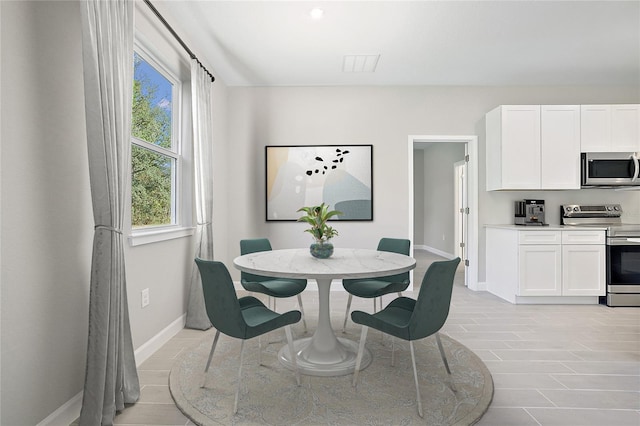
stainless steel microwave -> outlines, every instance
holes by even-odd
[[[637,152],[627,152],[623,153],[581,153],[581,187],[604,187],[627,186],[640,186],[640,166]]]

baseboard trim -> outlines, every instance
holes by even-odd
[[[82,404],[83,391],[81,391],[68,401],[43,420],[36,425],[39,426],[51,426],[70,425],[79,418]]]
[[[186,321],[186,313],[185,313],[139,347],[134,353],[137,368],[173,337],[184,328]],[[36,425],[39,426],[52,426],[69,425],[79,418],[82,405],[83,391],[81,391],[43,420]]]
[[[436,248],[424,245],[415,245],[414,249],[427,251],[450,260],[455,258],[457,256],[456,255],[437,249]]]
[[[418,250],[427,251],[445,258],[450,260],[455,258],[456,255],[449,253],[443,251],[429,246],[423,245],[416,245],[413,250]],[[480,282],[474,283],[470,281],[468,284],[468,289],[475,291],[487,291],[487,286],[486,282]]]
[[[138,367],[173,337],[184,328],[186,321],[186,313],[185,313],[170,324],[138,348],[135,352],[136,366]]]
[[[472,290],[477,291],[487,291],[487,283],[485,282],[478,282],[475,288],[468,287]]]

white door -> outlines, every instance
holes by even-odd
[[[454,252],[456,256],[460,257],[465,265],[465,286],[468,284],[468,275],[465,260],[467,259],[466,254],[467,250],[466,247],[467,243],[468,215],[469,213],[467,197],[467,163],[465,160],[454,163],[454,199],[455,229],[454,234],[455,248]]]

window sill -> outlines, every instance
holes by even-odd
[[[146,230],[140,231],[142,230],[134,231],[128,238],[129,244],[131,247],[148,244],[186,237],[192,236],[195,231],[195,227],[175,227],[170,229],[165,228],[161,229]]]

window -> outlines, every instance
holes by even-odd
[[[136,47],[133,60],[134,69],[132,113],[131,157],[131,246],[192,234],[192,230],[185,233],[186,225],[190,224],[190,208],[187,207],[191,199],[189,189],[181,175],[186,172],[183,168],[184,133],[180,125],[180,116],[182,96],[182,84],[177,78],[141,47]]]
[[[176,169],[179,157],[173,130],[173,92],[179,89],[167,78],[146,61],[136,52],[134,58],[134,79],[132,113],[131,190],[131,218],[132,228],[175,225],[176,177]]]

